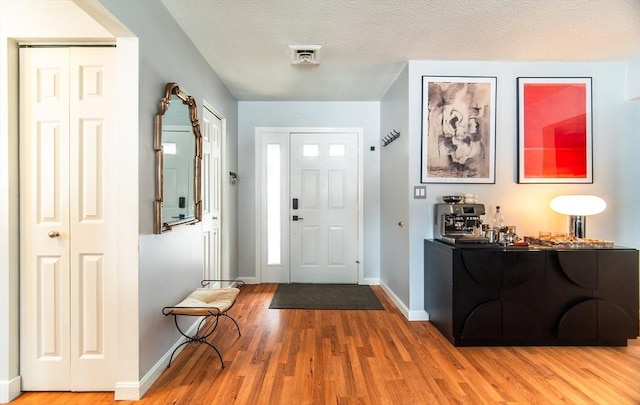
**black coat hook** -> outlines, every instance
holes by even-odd
[[[381,139],[381,143],[383,147],[385,147],[400,137],[401,133],[395,130],[392,130],[392,131]]]

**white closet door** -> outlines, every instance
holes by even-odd
[[[21,106],[20,160],[21,256],[21,356],[20,360],[23,390],[68,390],[70,386],[70,285],[69,174],[69,85],[68,50],[52,49],[21,49],[21,84],[20,88]]]
[[[20,359],[23,390],[114,391],[116,362],[117,228],[115,209],[117,186],[111,176],[116,167],[113,107],[115,100],[112,90],[115,52],[113,48],[21,48],[21,81],[20,85],[21,125],[20,141],[21,225],[21,348]]]
[[[204,106],[201,123],[201,130],[203,141],[202,181],[203,211],[202,217],[203,231],[203,266],[203,279],[215,279],[220,280],[222,276],[221,271],[221,232],[222,214],[221,202],[223,173],[222,172],[222,120],[218,117],[208,108]],[[215,287],[219,284],[211,284]]]

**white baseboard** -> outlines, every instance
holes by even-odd
[[[409,311],[408,321],[429,321],[429,313],[424,310],[420,310],[416,311]]]
[[[144,375],[140,381],[130,382],[120,382],[116,383],[115,394],[115,400],[126,400],[135,401],[140,400],[167,368],[173,351],[187,339],[182,337],[167,350],[167,351],[149,371]],[[202,319],[200,316],[186,332],[187,335],[192,335]],[[186,345],[184,345],[175,352],[173,359],[183,350]]]
[[[18,397],[21,393],[21,378],[22,377],[18,376],[8,381],[0,381],[0,403],[4,404],[9,402]]]
[[[141,391],[139,382],[117,382],[115,386],[114,399],[118,401],[121,400],[136,401],[141,399],[144,393]]]
[[[423,310],[421,311],[410,310],[402,301],[384,282],[380,282],[380,285],[387,294],[398,309],[409,321],[429,321],[429,316],[427,312]]]
[[[380,285],[388,296],[389,296],[391,300],[402,314],[408,319],[409,311],[409,310],[405,305],[399,298],[384,282],[380,282]]]
[[[360,284],[361,285],[380,285],[380,279],[378,278],[364,278]]]
[[[243,281],[247,284],[260,284],[257,280],[257,278],[255,277],[237,277],[237,279],[239,279]]]

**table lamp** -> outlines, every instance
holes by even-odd
[[[570,221],[569,232],[577,238],[584,238],[586,234],[586,216],[598,214],[604,211],[606,207],[606,203],[602,198],[592,195],[561,195],[552,199],[550,203],[551,210],[561,214],[569,215]]]

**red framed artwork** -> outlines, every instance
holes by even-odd
[[[593,183],[592,166],[591,78],[540,78],[518,77],[518,183]]]

